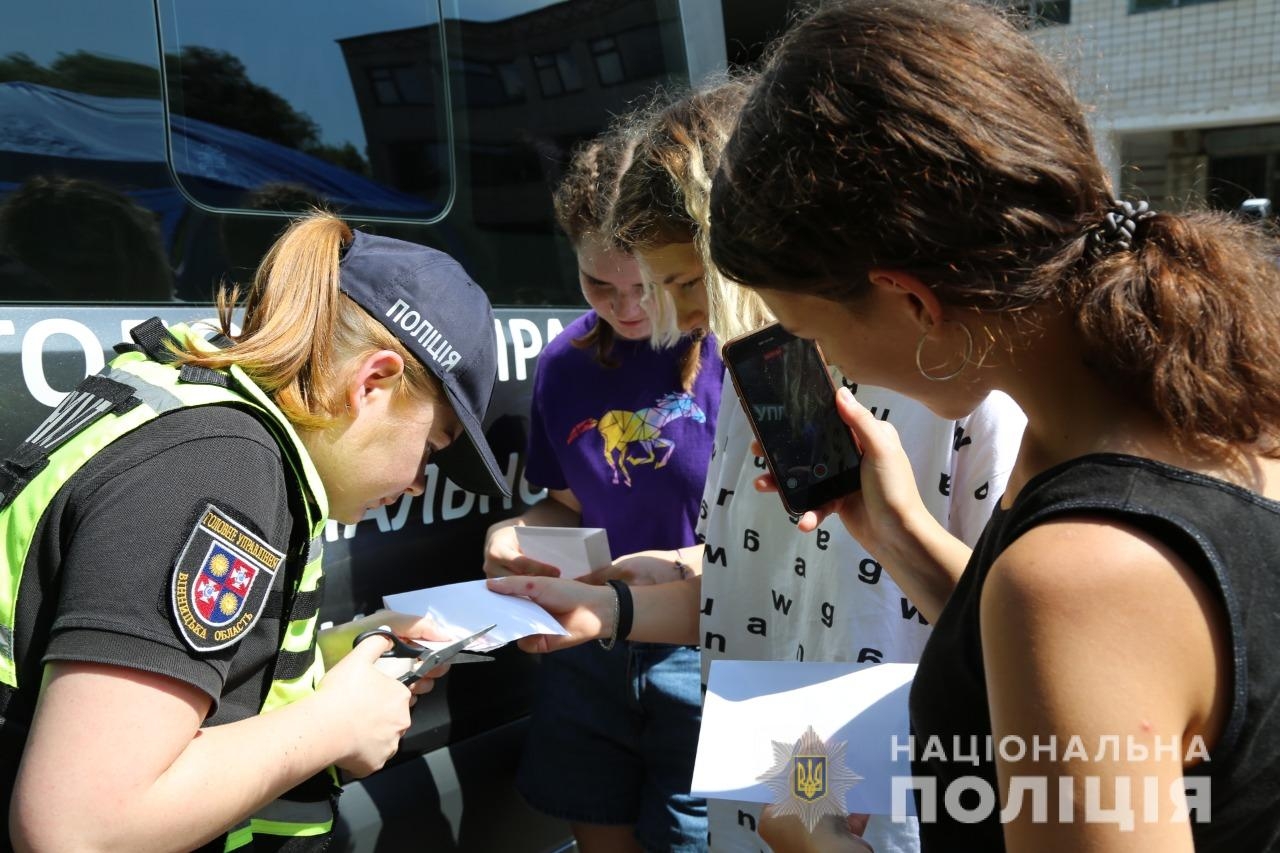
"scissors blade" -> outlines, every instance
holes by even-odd
[[[454,665],[466,663],[483,662],[490,662],[496,659],[490,655],[468,652],[464,651],[459,653],[452,658],[450,663]]]
[[[497,627],[496,623],[438,650],[424,649],[418,657],[420,664],[400,677],[399,680],[406,685],[411,684],[424,676],[433,669],[448,661],[461,652],[469,645]]]

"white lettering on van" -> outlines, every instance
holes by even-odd
[[[519,454],[512,452],[509,457],[507,466],[504,472],[504,479],[510,492],[514,495],[516,490],[515,482],[518,472]],[[479,495],[478,500],[479,511],[482,515],[491,512],[490,506],[491,497],[487,495]],[[502,502],[502,508],[508,510],[513,507],[513,497],[503,497]],[[525,500],[526,504],[532,505],[535,501]],[[522,481],[522,485],[528,486]]]
[[[514,318],[509,321],[510,333],[515,370],[514,374],[516,381],[525,381],[528,375],[527,363],[537,357],[543,346],[543,339],[539,330],[533,321],[522,318]]]
[[[520,381],[526,380],[530,373],[527,363],[537,357],[546,346],[564,330],[563,323],[556,317],[546,319],[545,333],[541,332],[533,320],[522,318],[514,318],[507,321],[505,333],[503,320],[495,318],[494,323],[496,358],[498,369],[497,381],[502,382],[511,381],[513,371],[511,362],[514,356],[515,363],[514,378]]]
[[[445,482],[441,504],[441,521],[451,521],[463,518],[470,514],[475,505],[476,494],[463,490],[450,479],[445,478]]]
[[[563,331],[564,327],[560,320],[554,317],[550,317],[547,322],[545,335],[547,344],[549,344]]]
[[[444,522],[457,521],[472,515],[487,516],[496,509],[498,502],[487,496],[478,495],[465,491],[441,474],[436,464],[428,464],[424,470],[425,480],[420,519],[423,526],[430,526],[438,520]],[[400,531],[411,523],[415,498],[406,494],[396,503],[388,507],[378,507],[368,511],[358,523],[349,525],[330,520],[325,529],[325,541],[352,540],[359,531],[378,534]],[[545,498],[548,491],[532,487],[523,476],[521,454],[512,451],[508,457],[504,473],[508,485],[524,505],[531,506]],[[513,509],[514,498],[502,499],[502,509]],[[374,522],[372,527],[364,522]]]
[[[497,382],[507,382],[510,376],[507,345],[500,318],[494,318],[494,325],[496,357],[498,368]]]
[[[80,345],[85,361],[84,375],[94,374],[101,370],[105,363],[102,345],[92,331],[86,326],[78,322],[66,319],[47,319],[36,322],[23,337],[21,358],[23,374],[29,391],[38,402],[50,407],[56,407],[70,391],[54,389],[48,382],[44,369],[44,351],[47,340],[54,335],[63,334],[72,337]]]

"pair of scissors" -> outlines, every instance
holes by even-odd
[[[373,636],[382,636],[391,641],[393,648],[382,655],[382,657],[409,658],[417,658],[421,663],[396,679],[402,684],[411,685],[437,667],[445,663],[467,663],[493,661],[493,656],[463,651],[466,647],[497,627],[496,623],[438,650],[412,645],[402,640],[386,625],[359,634],[353,642],[353,647]]]

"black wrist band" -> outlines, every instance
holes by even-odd
[[[627,584],[617,579],[611,579],[606,582],[614,589],[617,596],[618,608],[618,618],[613,635],[614,639],[623,641],[627,640],[632,629],[634,616],[634,604],[631,590]]]

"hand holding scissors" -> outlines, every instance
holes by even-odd
[[[384,626],[359,634],[353,642],[353,647],[372,636],[383,636],[392,643],[392,649],[384,653],[381,657],[416,658],[420,663],[397,679],[401,684],[411,685],[437,667],[446,663],[467,663],[493,661],[492,656],[463,651],[466,647],[496,628],[495,624],[459,640],[443,648],[435,650],[411,644],[402,640],[389,627]]]

